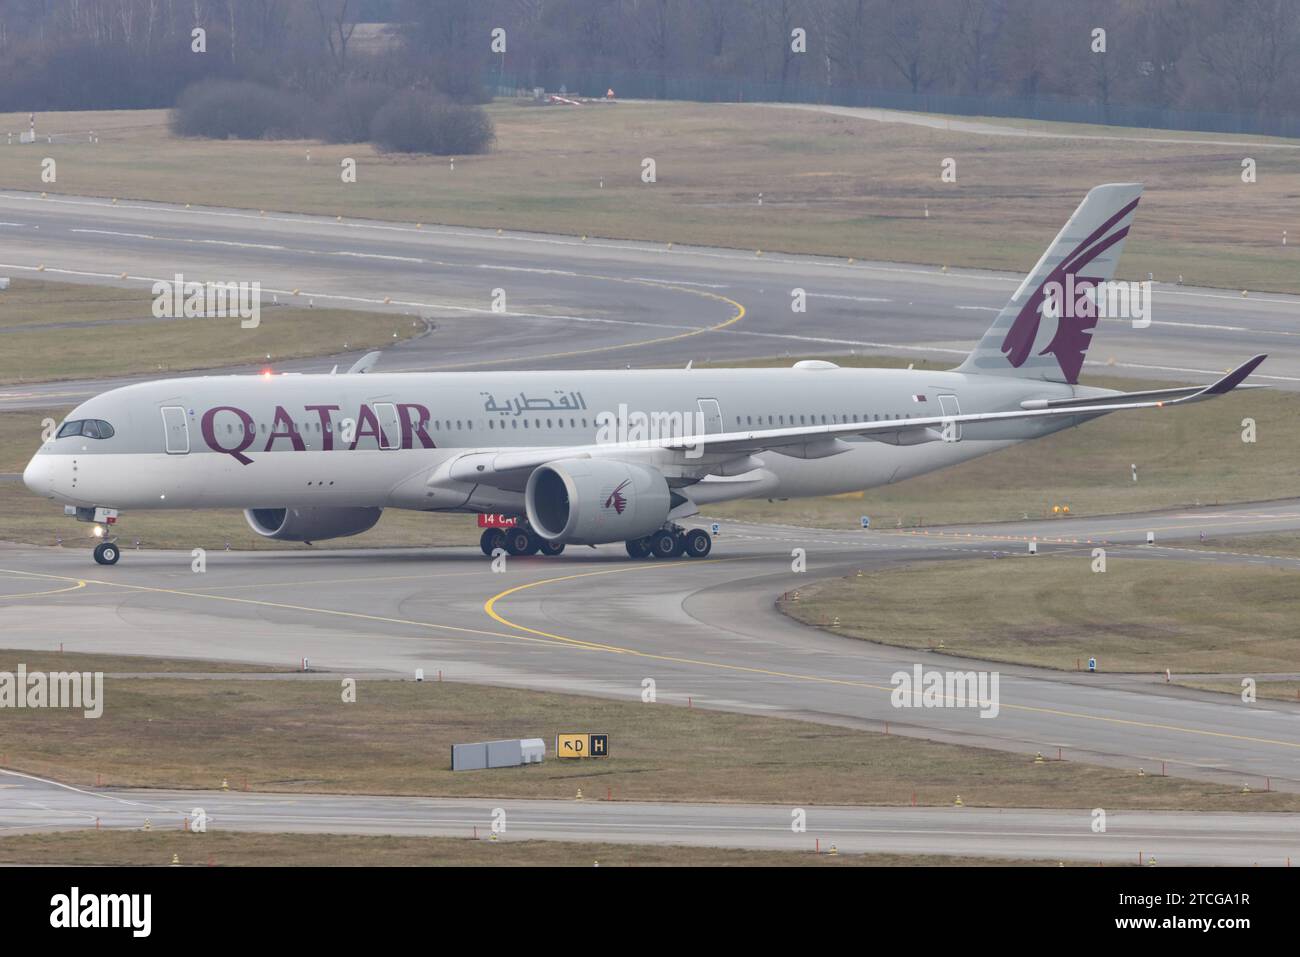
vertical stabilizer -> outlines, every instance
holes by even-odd
[[[1112,280],[1142,192],[1142,184],[1107,184],[1092,188],[957,372],[1010,376],[1076,384],[1097,320],[1096,310],[1075,310],[1067,300],[1065,309],[1047,296],[1044,289],[1054,283],[1080,296],[1095,297],[1098,287]]]

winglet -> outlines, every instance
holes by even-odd
[[[1201,391],[1197,396],[1206,397],[1222,395],[1231,391],[1239,385],[1267,358],[1267,354],[1261,354],[1255,356]]]

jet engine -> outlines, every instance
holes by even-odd
[[[664,476],[654,469],[613,461],[594,459],[574,459],[552,462],[537,468],[530,474],[525,493],[525,505],[529,522],[536,533],[548,541],[590,545],[641,538],[660,528],[665,522],[671,507],[669,490]]]
[[[303,507],[299,508],[258,508],[245,510],[245,517],[250,527],[261,536],[275,540],[309,542],[354,535],[367,531],[377,523],[382,512],[382,508],[350,507]]]

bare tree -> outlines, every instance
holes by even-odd
[[[877,47],[884,59],[905,82],[912,93],[917,93],[933,80],[938,71],[939,58],[934,55],[937,45],[935,36],[927,25],[926,13],[933,13],[932,5],[924,0],[879,0],[875,20],[878,26]]]
[[[1218,29],[1202,37],[1198,47],[1201,62],[1209,73],[1226,83],[1232,92],[1236,107],[1257,111],[1265,106],[1300,57],[1300,9],[1293,0],[1240,0],[1233,7],[1222,10]]]
[[[857,87],[863,86],[867,83],[868,53],[874,39],[873,31],[878,28],[877,18],[872,8],[872,0],[821,0],[824,13],[820,19],[824,25],[826,54],[839,84]]]
[[[996,31],[1000,25],[1002,0],[957,0],[953,47],[959,66],[963,73],[965,92],[977,95],[984,92],[990,75]],[[931,29],[933,25],[926,23],[925,29]]]
[[[337,75],[343,75],[347,66],[347,52],[348,44],[356,27],[351,10],[351,0],[313,0],[330,55]]]

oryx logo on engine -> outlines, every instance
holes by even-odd
[[[613,508],[617,514],[622,515],[627,505],[627,500],[622,493],[631,480],[625,480],[613,489],[605,501],[603,507],[606,509]]]

